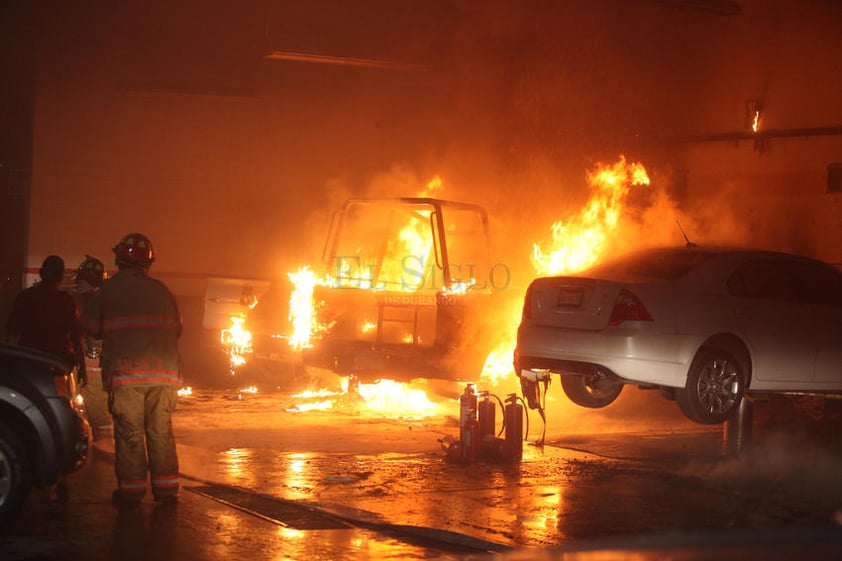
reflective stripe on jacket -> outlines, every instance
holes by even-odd
[[[124,268],[105,281],[99,291],[90,296],[82,315],[82,325],[90,336],[102,339],[101,366],[109,389],[114,386],[129,384],[135,385],[166,384],[180,386],[182,381],[177,341],[182,331],[182,321],[174,297],[163,283],[146,275],[143,270]]]

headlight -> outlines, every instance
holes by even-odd
[[[85,406],[84,399],[78,391],[75,377],[73,373],[53,377],[53,382],[57,395],[68,400],[72,408],[81,414],[85,413]]]

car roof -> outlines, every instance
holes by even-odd
[[[812,258],[797,254],[775,250],[737,246],[702,245],[694,244],[680,246],[654,246],[646,247],[631,251],[629,254],[651,251],[678,252],[704,252],[714,254],[729,254],[755,256],[779,256],[812,259]]]
[[[66,372],[70,370],[67,364],[53,354],[36,349],[10,343],[0,343],[0,355],[12,357],[16,357],[40,363],[60,370]]]
[[[767,259],[819,263],[832,268],[832,266],[814,258],[779,251],[737,247],[687,245],[689,246],[654,246],[635,250],[601,262],[580,273],[581,276],[593,276],[633,282],[650,281],[662,281],[695,278],[699,280],[706,278],[710,280],[721,275],[723,271],[734,268],[744,261],[752,259]]]
[[[692,244],[683,246],[653,246],[634,250],[618,256],[617,259],[631,258],[635,256],[654,253],[689,253],[704,254],[713,257],[732,257],[737,259],[760,258],[786,259],[801,260],[815,262],[823,262],[818,259],[809,256],[776,250],[731,246],[703,246]]]

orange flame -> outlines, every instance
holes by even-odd
[[[514,336],[510,336],[496,346],[487,356],[481,372],[480,379],[483,385],[494,387],[499,386],[502,382],[511,380],[512,376],[514,348],[516,344]],[[512,324],[516,326],[516,314],[513,314]]]
[[[535,242],[531,260],[537,276],[560,274],[580,271],[596,263],[618,234],[617,230],[624,208],[625,199],[632,186],[649,185],[650,181],[644,166],[639,163],[626,163],[625,157],[621,156],[615,165],[600,165],[587,176],[592,193],[583,209],[566,221],[560,220],[551,225],[552,241],[543,248]],[[486,384],[497,385],[502,381],[511,378],[513,350],[516,345],[515,334],[513,331],[488,354],[482,372],[481,381]],[[512,325],[517,325],[520,309],[514,307],[510,313]]]
[[[316,336],[327,331],[330,327],[319,323],[316,312],[315,302],[313,297],[315,286],[328,284],[326,280],[317,278],[314,272],[305,266],[301,268],[296,272],[287,274],[294,286],[290,295],[289,306],[289,319],[291,323],[293,332],[289,339],[290,346],[298,350],[312,346],[311,340]]]
[[[352,386],[347,378],[342,380],[342,390],[338,392],[327,390],[309,390],[292,396],[296,401],[295,405],[285,410],[291,412],[324,411],[341,407],[346,410],[350,406],[359,411],[363,409],[367,412],[390,418],[414,418],[425,417],[440,413],[440,406],[430,401],[423,390],[411,387],[406,384],[385,379],[372,383],[359,383]]]
[[[231,316],[231,328],[221,330],[220,339],[223,347],[228,349],[230,366],[233,371],[236,367],[241,366],[247,361],[247,357],[252,353],[252,334],[244,327],[245,318],[236,316]]]
[[[374,288],[387,288],[411,293],[418,290],[423,286],[424,278],[418,278],[415,283],[406,281],[403,259],[408,255],[418,260],[418,266],[420,270],[428,270],[433,244],[432,234],[429,228],[429,218],[432,211],[426,210],[418,211],[419,219],[407,218],[405,226],[399,231],[397,239],[387,241],[387,253],[388,257],[382,260],[381,269],[378,274],[379,286]]]
[[[193,392],[193,390],[191,386],[186,386],[177,390],[177,395],[180,397],[187,397],[192,396]]]
[[[550,275],[583,270],[597,262],[602,256],[609,241],[616,230],[623,208],[624,200],[632,185],[648,185],[650,181],[644,167],[638,163],[627,164],[622,155],[619,161],[612,166],[601,166],[587,177],[593,193],[585,206],[578,214],[566,222],[559,220],[552,225],[552,241],[547,249],[543,249],[537,243],[533,244],[532,263],[538,275]]]
[[[296,412],[319,411],[328,410],[333,408],[335,402],[341,395],[340,393],[328,390],[308,390],[292,396],[296,401],[295,405],[285,410],[288,412]]]
[[[428,182],[425,188],[418,193],[418,197],[436,197],[438,193],[443,190],[443,182],[440,176],[436,175]]]
[[[423,390],[409,387],[407,384],[385,379],[373,384],[359,383],[358,391],[368,410],[377,412],[385,416],[408,417],[421,417],[436,414],[439,410],[438,405],[430,401]]]

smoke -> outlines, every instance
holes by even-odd
[[[281,280],[285,279],[288,273],[305,266],[319,273],[323,273],[322,255],[334,214],[350,199],[359,198],[387,198],[416,196],[425,183],[411,167],[406,164],[396,163],[389,169],[376,172],[368,182],[362,185],[355,185],[345,177],[337,176],[328,178],[324,183],[320,199],[301,220],[300,230],[296,237],[297,244],[295,249],[276,259],[275,278]]]
[[[804,434],[796,430],[779,428],[752,440],[739,455],[719,458],[715,461],[698,460],[688,463],[680,473],[703,480],[707,485],[718,489],[727,494],[738,492],[742,496],[752,496],[762,505],[786,505],[789,512],[797,509],[803,512],[816,512],[823,509],[829,513],[827,523],[831,521],[832,514],[842,506],[842,458],[830,447],[822,444],[821,439],[806,439]]]
[[[616,230],[618,234],[616,244],[623,252],[650,246],[677,246],[689,242],[701,245],[747,246],[751,234],[744,217],[738,216],[727,192],[722,192],[708,198],[701,204],[688,205],[686,201],[684,208],[669,192],[670,180],[669,176],[660,176],[656,181],[648,194],[645,206],[630,209],[623,217],[622,225]]]

